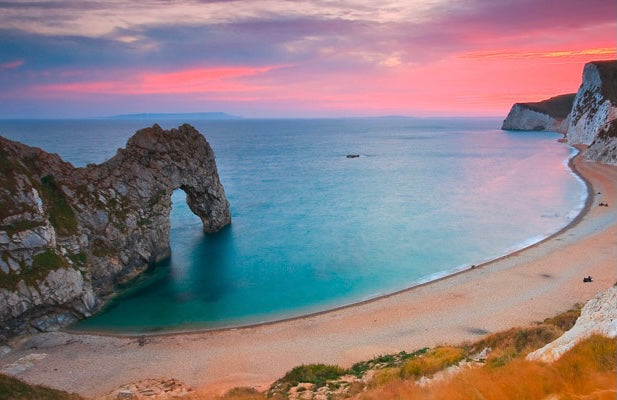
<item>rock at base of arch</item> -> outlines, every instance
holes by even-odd
[[[190,125],[184,124],[176,129],[164,130],[157,125],[137,131],[112,159],[100,164],[77,169],[56,155],[0,137],[0,255],[0,340],[21,333],[54,330],[97,311],[113,291],[115,285],[140,273],[150,264],[170,256],[169,233],[170,227],[171,193],[179,187],[186,192],[188,206],[202,220],[204,232],[214,233],[231,222],[229,204],[219,179],[213,151],[203,135]]]

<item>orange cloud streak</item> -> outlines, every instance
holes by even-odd
[[[462,54],[461,57],[475,59],[490,58],[513,59],[545,57],[573,57],[588,56],[592,55],[597,56],[609,56],[614,58],[617,52],[615,48],[593,48],[591,49],[558,51],[531,52],[515,51],[502,50],[504,51],[478,52],[473,52]]]

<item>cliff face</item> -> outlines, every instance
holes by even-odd
[[[169,239],[171,200],[173,190],[180,188],[186,191],[189,208],[202,219],[205,233],[215,232],[230,222],[229,205],[219,179],[213,152],[204,137],[188,124],[166,132],[156,125],[137,132],[113,158],[104,163],[76,169],[58,156],[0,137],[0,338],[26,332],[55,329],[96,312],[118,282],[130,279],[151,264],[170,255]]]
[[[550,363],[555,361],[581,341],[595,334],[603,335],[609,338],[617,338],[617,309],[614,304],[617,304],[617,287],[613,286],[605,291],[598,293],[593,299],[589,300],[583,308],[580,316],[573,327],[563,335],[554,341],[535,351],[528,354],[525,358],[530,361],[539,361]]]
[[[572,109],[567,134],[568,142],[574,144],[591,144],[602,127],[608,122],[617,118],[617,62],[612,60],[607,62],[595,62],[586,64],[583,73],[583,81],[576,95]]]
[[[591,145],[586,150],[584,154],[586,158],[590,160],[608,164],[617,165],[617,119],[615,119],[610,122],[602,126]]]
[[[590,145],[585,152],[585,156],[588,160],[617,165],[617,140],[616,136],[617,100],[617,61],[601,61],[586,64],[583,73],[583,81],[576,95],[567,95],[559,96],[537,103],[516,103],[510,111],[502,126],[503,130],[547,130],[565,133],[568,143]]]
[[[568,94],[557,96],[540,102],[520,103],[514,104],[502,125],[502,130],[548,131],[553,131],[562,133],[566,133],[569,122],[569,114],[575,98],[575,94]]]

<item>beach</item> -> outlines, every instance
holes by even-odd
[[[338,364],[345,367],[380,354],[414,350],[422,347],[478,339],[484,335],[517,326],[525,326],[552,316],[592,297],[599,291],[615,284],[617,251],[617,167],[587,162],[579,155],[573,162],[574,168],[592,185],[586,207],[568,227],[537,244],[472,269],[417,287],[367,302],[327,312],[280,322],[242,328],[204,332],[141,337],[126,337],[58,332],[41,334],[15,341],[13,351],[0,358],[0,370],[22,359],[23,371],[14,376],[31,383],[41,384],[91,397],[103,395],[124,384],[148,378],[175,378],[205,393],[218,393],[235,386],[250,386],[263,390],[295,365],[311,363]],[[593,276],[593,283],[582,283],[585,276]],[[608,207],[598,206],[608,202]]]

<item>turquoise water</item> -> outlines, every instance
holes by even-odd
[[[552,133],[503,132],[497,129],[500,121],[476,119],[435,119],[377,118],[363,119],[191,121],[209,140],[216,154],[219,173],[231,205],[233,224],[215,235],[203,236],[199,219],[190,212],[180,189],[172,197],[171,259],[157,265],[126,287],[99,315],[80,322],[75,328],[121,332],[138,332],[227,327],[281,319],[349,304],[400,290],[491,259],[540,240],[563,227],[579,212],[585,197],[585,187],[566,166],[573,149],[556,141],[559,135]],[[109,159],[134,131],[156,121],[67,120],[63,121],[0,121],[0,134],[57,153],[78,166]],[[166,121],[160,125],[170,129],[181,122]],[[361,154],[361,158],[347,159],[346,154]]]

